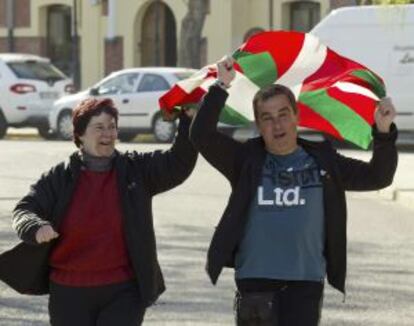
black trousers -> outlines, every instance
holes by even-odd
[[[234,307],[237,326],[317,326],[319,323],[323,299],[323,290],[324,286],[322,282],[294,281],[280,281],[278,287],[268,291],[261,289],[258,291],[244,291],[239,289],[236,294]]]
[[[135,281],[130,281],[121,283],[109,285],[93,287],[70,287],[57,284],[51,282],[50,287],[49,308],[50,322],[52,326],[134,326],[141,325],[145,313],[145,309],[140,299],[138,286]]]

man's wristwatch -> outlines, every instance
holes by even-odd
[[[223,90],[227,90],[230,86],[225,84],[223,81],[217,80],[216,79],[215,85],[216,85],[223,89]]]

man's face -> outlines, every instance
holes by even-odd
[[[90,120],[85,131],[84,135],[79,137],[82,142],[81,146],[88,154],[99,157],[110,157],[114,151],[115,146],[115,142],[117,138],[117,128],[115,118],[108,114],[104,112],[97,116],[93,116]]]
[[[283,94],[277,95],[258,103],[257,110],[256,122],[259,131],[265,143],[266,149],[270,152],[277,155],[285,155],[293,152],[297,147],[297,131],[298,117],[290,103],[287,96]]]

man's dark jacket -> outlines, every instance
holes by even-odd
[[[180,120],[177,137],[170,150],[145,153],[130,152],[122,153],[116,152],[113,165],[116,170],[128,253],[139,285],[141,297],[147,306],[151,305],[165,289],[163,278],[157,258],[152,212],[152,197],[157,194],[173,188],[183,182],[191,173],[196,163],[197,153],[188,138],[188,132],[190,120],[183,116]],[[0,279],[19,292],[27,294],[48,294],[49,273],[48,256],[56,241],[39,245],[35,240],[35,234],[41,225],[49,222],[58,230],[74,192],[80,172],[84,167],[78,152],[72,154],[68,162],[64,162],[56,166],[42,176],[38,182],[32,186],[30,192],[17,205],[14,211],[13,225],[19,236],[23,241],[11,250],[0,255]]]
[[[215,285],[223,267],[234,267],[234,258],[243,235],[248,215],[249,206],[257,190],[261,177],[266,154],[263,138],[255,138],[243,143],[238,142],[217,132],[216,128],[220,113],[228,94],[218,86],[213,85],[202,101],[200,108],[193,122],[190,133],[190,138],[203,156],[229,180],[232,190],[227,206],[216,229],[209,248],[206,268],[211,280]],[[396,128],[392,124],[392,131],[388,133],[380,133],[373,129],[374,142],[373,155],[371,161],[367,163],[340,155],[332,148],[329,142],[311,142],[298,138],[298,144],[315,159],[320,168],[322,177],[324,202],[325,240],[324,253],[327,263],[327,274],[328,282],[335,288],[345,293],[346,263],[346,211],[345,190],[361,191],[366,190],[375,190],[391,185],[397,164],[397,153],[395,145],[397,134]]]

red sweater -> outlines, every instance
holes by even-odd
[[[88,170],[82,171],[68,210],[58,231],[60,235],[49,259],[51,270],[50,279],[56,283],[72,286],[97,286],[125,281],[134,278],[133,270],[128,256],[123,228],[123,222],[116,176],[116,171],[112,170],[104,172],[95,172]]]

